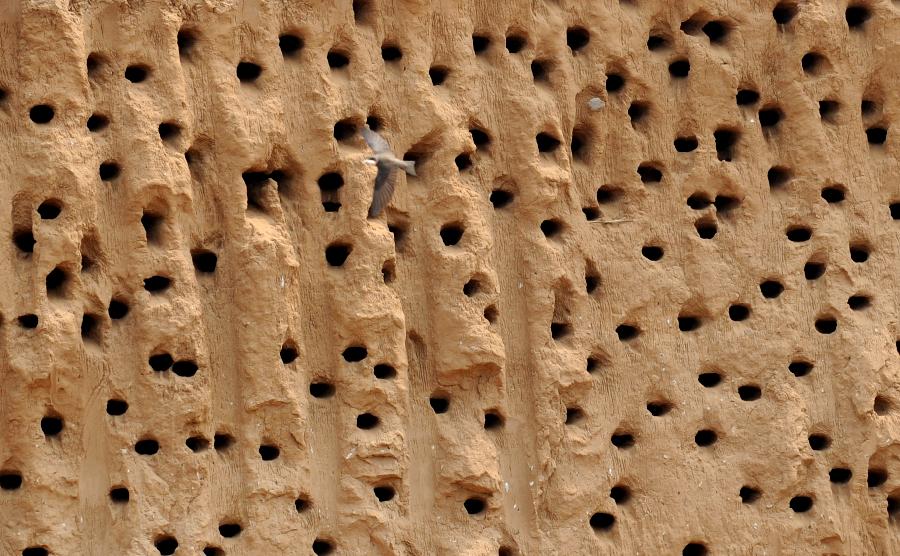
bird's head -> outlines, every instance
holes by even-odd
[[[373,166],[377,165],[377,162],[374,157],[371,156],[366,158],[363,161],[363,163],[369,165],[373,165]]]

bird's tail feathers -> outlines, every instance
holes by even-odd
[[[414,176],[418,176],[415,170],[415,161],[405,161],[404,168],[406,172],[410,175]]]

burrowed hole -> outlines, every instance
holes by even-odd
[[[293,34],[282,34],[279,38],[279,47],[284,58],[297,58],[304,45],[304,41],[300,36]]]
[[[325,258],[330,267],[342,267],[351,253],[353,248],[351,244],[340,242],[329,244],[325,251]]]
[[[30,110],[29,114],[31,121],[38,124],[47,124],[54,118],[55,112],[54,108],[52,106],[45,104],[34,105]]]
[[[784,290],[784,286],[779,281],[773,280],[767,280],[759,284],[760,291],[764,298],[771,299],[779,297]]]
[[[439,234],[445,246],[456,246],[462,238],[464,233],[463,227],[458,223],[452,223],[450,224],[445,224],[440,230]]]

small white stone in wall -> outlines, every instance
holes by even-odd
[[[508,493],[510,489],[509,483],[508,482],[504,482],[504,491]]]
[[[605,106],[605,102],[601,98],[597,97],[593,97],[588,101],[588,105],[592,110],[596,111],[601,109]]]

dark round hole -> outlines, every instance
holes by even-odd
[[[742,486],[739,493],[741,499],[744,504],[752,504],[760,498],[761,494],[759,490],[755,488],[747,486]]]
[[[346,67],[350,63],[350,59],[348,55],[344,53],[334,50],[327,52],[327,62],[330,68],[334,69],[338,69]]]
[[[460,224],[445,224],[440,230],[440,236],[444,245],[447,246],[456,246],[462,238],[464,230]]]
[[[824,67],[826,63],[825,57],[818,53],[814,52],[809,52],[801,58],[801,66],[804,72],[815,75],[819,73]]]
[[[830,100],[821,100],[819,103],[819,113],[821,118],[827,122],[834,122],[838,114],[840,108],[840,104],[838,101]]]
[[[324,174],[318,178],[317,182],[321,191],[333,192],[341,188],[344,184],[344,180],[340,173],[330,172]]]
[[[295,510],[299,513],[303,513],[311,507],[312,503],[305,495],[301,495],[296,499],[294,504]]]
[[[201,452],[209,448],[210,444],[209,440],[201,436],[193,436],[185,439],[185,444],[192,452],[197,453]]]
[[[194,376],[198,370],[198,365],[194,361],[186,360],[178,360],[172,366],[172,371],[175,375],[186,378]]]
[[[647,403],[646,407],[648,411],[652,416],[657,417],[662,416],[670,412],[672,408],[672,404],[666,401],[656,401]]]
[[[626,324],[622,324],[617,327],[615,331],[620,341],[627,341],[632,340],[636,338],[640,335],[640,330],[635,326]]]
[[[459,171],[463,171],[469,169],[472,165],[471,156],[467,153],[462,153],[455,158],[454,162]]]
[[[535,137],[539,152],[545,153],[555,151],[560,146],[561,142],[550,134],[542,132]]]
[[[247,83],[256,81],[260,76],[262,72],[262,67],[252,62],[243,61],[238,64],[236,70],[236,74],[240,82]]]
[[[870,298],[866,296],[860,295],[855,295],[848,298],[848,306],[853,310],[861,310],[866,308],[870,306]]]
[[[784,25],[790,22],[798,13],[798,7],[796,3],[792,1],[784,1],[778,3],[774,8],[772,13],[773,17],[777,24]]]
[[[568,28],[566,34],[567,44],[573,53],[581,50],[586,47],[590,40],[590,33],[583,27]]]
[[[109,399],[106,404],[106,414],[113,416],[119,416],[124,415],[127,411],[128,407],[128,403],[126,401],[118,399]]]
[[[717,225],[714,221],[707,219],[702,219],[695,222],[695,229],[699,237],[706,240],[714,238],[718,231]]]
[[[31,230],[24,230],[22,231],[14,232],[13,237],[13,242],[19,250],[25,253],[31,253],[33,252],[36,241]]]
[[[155,354],[150,356],[148,361],[150,366],[154,371],[161,372],[169,369],[174,363],[173,357],[167,353],[161,353],[159,354]]]
[[[649,51],[658,51],[667,48],[669,44],[669,40],[665,37],[658,35],[649,35],[646,45]]]
[[[719,129],[714,132],[714,139],[718,161],[731,161],[734,157],[735,147],[738,142],[740,135],[738,131],[730,129]]]
[[[782,112],[777,108],[772,107],[761,109],[758,113],[759,121],[761,126],[764,128],[768,128],[776,126],[782,118]]]
[[[762,295],[766,298],[770,299],[777,298],[784,290],[784,286],[780,282],[772,280],[766,280],[760,284],[760,290]]]
[[[325,257],[328,264],[333,267],[342,267],[353,250],[353,246],[345,243],[333,243],[326,248]]]
[[[496,189],[491,192],[490,200],[495,209],[497,209],[505,207],[512,203],[514,198],[513,194],[502,189]]]
[[[675,139],[674,143],[674,147],[677,152],[690,152],[695,150],[698,146],[698,140],[694,137],[680,137]]]
[[[159,135],[162,140],[169,140],[177,138],[180,134],[181,130],[180,126],[178,124],[170,122],[164,122],[159,125],[158,130]]]
[[[685,78],[689,75],[690,69],[690,64],[688,60],[683,59],[672,62],[669,66],[669,71],[672,76],[680,79]]]
[[[628,109],[628,114],[632,124],[632,126],[644,120],[645,117],[649,114],[650,106],[647,102],[636,101],[631,103]]]
[[[701,319],[695,316],[679,315],[677,318],[678,326],[679,330],[683,332],[691,331],[695,330],[699,328],[701,324]]]
[[[806,279],[812,281],[821,278],[825,274],[826,270],[826,264],[817,262],[809,261],[804,266],[804,275]]]
[[[21,553],[22,556],[48,556],[49,552],[47,548],[39,546],[34,546],[23,549]]]
[[[390,486],[378,486],[373,488],[373,492],[379,502],[385,502],[389,501],[393,499],[396,493],[394,488]]]
[[[429,398],[429,403],[435,414],[442,414],[448,411],[450,402],[448,398],[442,397],[436,397],[432,396],[434,397]]]
[[[614,500],[617,505],[626,504],[631,498],[631,491],[627,486],[623,485],[616,485],[610,489],[609,497]]]
[[[708,552],[707,548],[704,544],[696,542],[691,542],[686,545],[682,550],[682,556],[705,556]]]
[[[503,427],[505,421],[502,415],[494,411],[487,411],[484,415],[483,427],[487,430],[494,430],[499,429]]]
[[[777,166],[769,169],[767,173],[767,179],[771,188],[776,189],[784,186],[790,179],[792,175],[791,171],[784,167]]]
[[[236,523],[221,523],[218,528],[220,535],[224,537],[229,538],[237,536],[241,533],[242,529],[241,525]]]
[[[635,442],[634,436],[629,433],[619,432],[613,434],[610,439],[611,443],[616,447],[622,449],[626,449],[634,446]]]
[[[845,18],[849,28],[855,30],[860,28],[870,19],[871,15],[869,8],[867,6],[860,4],[855,4],[847,7],[845,13]]]
[[[662,171],[653,165],[645,162],[638,167],[637,172],[640,178],[643,183],[658,183],[662,181],[663,175]]]
[[[610,93],[614,93],[619,91],[623,89],[626,83],[625,78],[621,75],[617,73],[611,73],[606,75],[606,80],[605,84],[606,90]]]
[[[893,402],[889,399],[881,395],[877,395],[874,400],[873,408],[876,414],[883,416],[891,412],[893,408]]]
[[[829,317],[823,317],[815,320],[815,327],[818,332],[822,334],[830,334],[834,333],[837,329],[837,323],[836,319]]]
[[[472,497],[464,500],[464,507],[466,511],[469,515],[474,515],[481,514],[485,509],[486,505],[485,500],[479,497]]]
[[[296,360],[298,356],[297,350],[293,345],[284,344],[280,350],[279,354],[281,361],[285,364],[289,364]]]
[[[605,185],[598,188],[596,196],[598,204],[604,205],[613,203],[619,200],[622,195],[622,189],[613,186]]]
[[[324,382],[315,382],[310,384],[309,389],[310,395],[316,398],[328,398],[333,396],[335,392],[335,388],[332,384]]]
[[[472,38],[473,51],[477,54],[481,54],[486,52],[490,45],[491,41],[489,37],[484,35],[473,35]]]
[[[304,43],[303,39],[296,35],[292,34],[282,34],[279,38],[279,47],[284,57],[287,58],[295,57],[300,51],[304,47]]]
[[[743,106],[755,104],[759,100],[760,96],[758,92],[754,90],[748,89],[740,89],[736,94],[736,104]]]
[[[517,53],[521,51],[527,45],[527,41],[524,37],[516,35],[511,35],[506,37],[506,48],[508,52],[513,53]]]
[[[658,261],[662,259],[664,252],[661,247],[657,246],[648,245],[643,247],[641,251],[642,255],[649,260],[654,261]]]
[[[357,416],[356,422],[357,428],[365,430],[369,430],[375,428],[379,424],[380,420],[378,417],[369,413],[364,413]]]
[[[852,261],[858,263],[862,263],[867,261],[869,257],[869,249],[864,245],[859,244],[855,245],[850,245],[850,255]]]
[[[732,321],[742,321],[747,319],[750,315],[751,311],[749,306],[736,304],[730,306],[728,311],[729,317]]]
[[[449,69],[442,67],[438,66],[434,66],[429,69],[429,76],[433,85],[436,86],[442,85],[446,80],[449,74]]]
[[[123,319],[128,313],[128,304],[118,299],[112,299],[109,303],[109,308],[106,312],[109,314],[109,318],[116,320]]]
[[[200,251],[195,251],[191,253],[192,261],[196,270],[201,273],[213,273],[216,269],[218,256],[214,252],[204,250]]]
[[[335,123],[333,130],[333,135],[336,140],[343,141],[352,140],[358,132],[358,127],[352,118],[346,118]]]
[[[55,416],[46,416],[41,419],[40,424],[41,429],[45,436],[52,437],[57,436],[63,430],[64,422],[62,418]]]
[[[725,43],[730,32],[730,27],[726,22],[720,21],[710,21],[701,28],[702,32],[706,35],[712,44],[721,44]]]
[[[203,556],[224,556],[226,552],[219,547],[209,545],[203,548]]]
[[[392,45],[385,45],[381,47],[381,52],[383,60],[391,62],[394,62],[402,59],[403,54],[400,48],[396,46]]]
[[[894,202],[889,205],[889,212],[893,220],[900,220],[900,201]]]
[[[276,459],[280,456],[280,450],[278,446],[272,445],[260,445],[258,449],[258,453],[263,461],[272,461]]]
[[[738,388],[738,394],[741,400],[746,401],[754,401],[760,399],[761,395],[761,390],[758,386],[754,385],[743,385]]]
[[[367,357],[368,353],[366,347],[362,346],[350,346],[345,349],[342,353],[344,360],[348,362],[357,362],[361,361]]]
[[[786,236],[789,241],[794,242],[805,242],[811,239],[812,235],[812,231],[809,227],[803,226],[791,226],[786,231]]]
[[[866,133],[867,139],[870,144],[876,145],[880,145],[885,143],[887,138],[887,129],[883,127],[875,126],[866,129]]]
[[[156,293],[164,291],[170,287],[171,283],[171,279],[164,276],[157,275],[144,279],[144,289],[149,292]]]
[[[698,431],[695,435],[695,442],[698,446],[705,447],[713,445],[717,441],[718,437],[716,432],[712,430],[706,429]]]
[[[809,511],[813,505],[813,501],[811,497],[807,496],[795,496],[790,500],[789,505],[791,509],[795,512],[799,513],[803,513]]]
[[[386,364],[379,364],[374,366],[373,372],[374,376],[379,379],[390,379],[396,377],[396,371],[394,367],[390,365]]]
[[[54,118],[55,112],[52,106],[45,104],[40,104],[32,107],[29,112],[30,118],[34,123],[43,124],[49,123]]]
[[[4,470],[0,470],[0,489],[5,490],[16,490],[21,487],[23,480],[21,473],[14,471]]]
[[[830,482],[834,483],[843,484],[849,482],[852,477],[852,470],[845,468],[832,468],[829,472],[829,478]]]
[[[46,200],[40,204],[36,210],[41,218],[45,220],[51,220],[57,218],[60,214],[62,209],[59,201],[53,200]]]
[[[888,473],[883,469],[879,469],[869,468],[867,476],[867,486],[870,488],[874,488],[878,487],[882,485],[887,481],[888,477]]]
[[[120,167],[117,163],[113,162],[103,162],[99,167],[99,175],[102,181],[110,181],[114,179],[119,176],[120,172]]]
[[[590,525],[594,530],[601,531],[605,531],[610,529],[614,526],[616,519],[612,514],[599,512],[592,515],[589,521]]]
[[[565,425],[571,425],[576,424],[582,421],[586,417],[582,409],[575,407],[566,408]]]
[[[334,551],[334,544],[329,541],[316,538],[312,545],[312,549],[314,553],[319,556],[330,554]]]
[[[104,129],[108,126],[109,122],[107,117],[99,114],[92,114],[88,119],[86,124],[89,131],[94,132],[98,132]]]
[[[24,315],[20,315],[17,319],[19,325],[26,329],[33,329],[37,327],[39,323],[39,319],[37,315],[31,314],[26,314]]]
[[[69,279],[67,272],[60,267],[57,267],[48,274],[45,281],[48,294],[51,294],[55,296],[60,296],[65,294],[65,289]]]
[[[831,439],[827,435],[821,434],[811,434],[808,438],[808,442],[812,450],[821,451],[827,449],[831,444]]]
[[[235,442],[234,437],[228,434],[224,433],[215,433],[213,441],[213,445],[214,449],[218,451],[222,451],[227,449],[231,447]]]
[[[159,450],[159,444],[156,440],[152,439],[144,439],[137,442],[134,446],[135,452],[141,455],[152,455],[156,454]]]
[[[186,29],[181,29],[177,34],[177,47],[179,52],[179,56],[189,58],[193,52],[196,41],[196,35],[192,30]]]
[[[557,219],[548,219],[541,222],[540,227],[542,232],[545,237],[549,238],[553,238],[557,236],[562,232],[564,227],[561,221]]]
[[[130,498],[129,490],[124,487],[117,487],[109,490],[109,496],[111,500],[115,503],[127,503]]]
[[[179,545],[177,540],[171,536],[165,536],[157,538],[154,542],[154,545],[160,554],[164,556],[169,556],[174,554]]]
[[[814,367],[812,363],[805,361],[797,360],[791,362],[788,366],[788,370],[796,377],[800,377],[805,376],[811,372]]]
[[[139,83],[144,81],[148,76],[150,70],[146,66],[138,65],[131,65],[126,68],[124,75],[127,80],[133,83]]]

